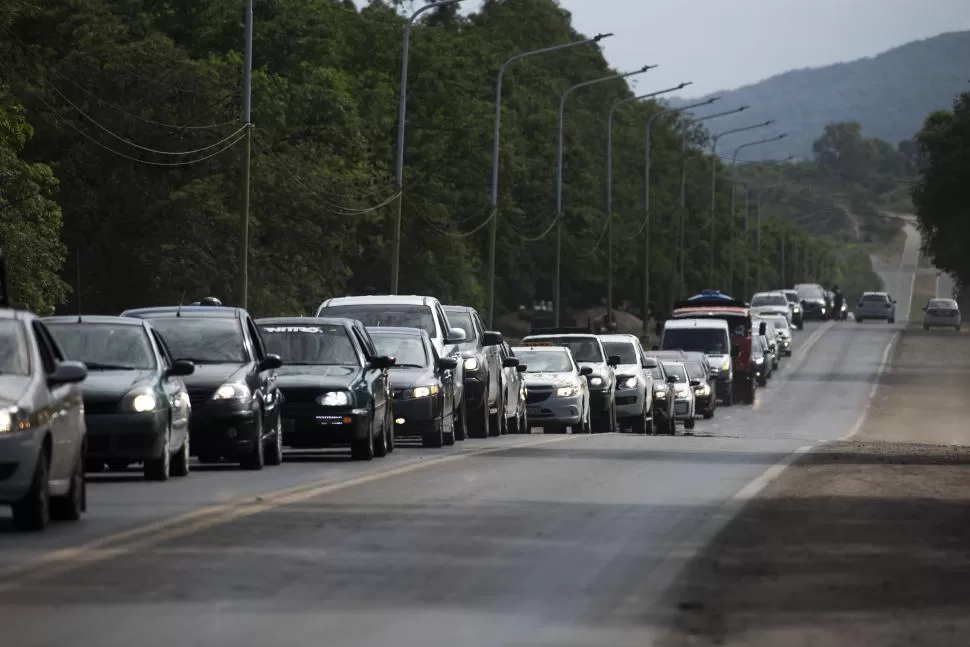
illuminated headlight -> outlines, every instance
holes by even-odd
[[[142,389],[131,392],[125,396],[122,402],[122,409],[126,411],[139,413],[153,411],[158,407],[158,402],[154,394],[147,390]]]
[[[675,395],[676,399],[688,399],[690,396],[690,390],[686,388],[676,389],[676,393]]]
[[[665,399],[667,395],[667,391],[666,387],[660,387],[654,390],[654,395],[658,398]]]
[[[623,378],[621,382],[621,388],[630,389],[635,388],[638,383],[638,379],[635,375],[631,377]]]
[[[826,309],[823,305],[821,308],[821,313],[825,315]]]
[[[708,385],[704,385],[695,389],[695,394],[697,395],[706,396],[710,394],[710,388]]]
[[[565,386],[557,388],[557,397],[572,397],[578,394],[580,390],[578,385],[572,385],[570,386]]]
[[[799,313],[801,312],[801,308],[798,306],[794,306],[792,309],[793,313]]]
[[[0,410],[0,434],[18,431],[22,431],[30,428],[29,420],[22,418],[20,410],[16,407],[7,407]]]
[[[342,391],[334,391],[332,392],[328,392],[318,396],[316,400],[319,405],[326,407],[334,407],[349,406],[351,402],[350,394]]]
[[[422,398],[429,397],[438,393],[441,388],[437,385],[430,385],[426,386],[415,387],[412,391],[412,398]]]
[[[731,367],[730,359],[729,358],[725,358],[722,363],[720,367],[721,371],[729,371]]]
[[[763,363],[764,359],[763,357],[759,357],[754,359],[755,363],[759,364]]]
[[[226,383],[219,387],[212,396],[212,400],[230,400],[234,399],[241,400],[247,400],[251,398],[251,391],[247,385],[240,383]]]
[[[464,369],[468,371],[474,371],[478,369],[480,364],[479,359],[475,357],[464,359]]]
[[[594,376],[589,378],[589,386],[600,386],[604,383],[602,378],[598,376]]]

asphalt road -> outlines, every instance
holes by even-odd
[[[588,436],[515,436],[464,443],[441,450],[402,447],[391,457],[362,465],[341,457],[303,458],[257,473],[225,469],[196,470],[187,478],[160,484],[142,482],[139,476],[109,476],[91,485],[89,514],[80,525],[59,525],[40,537],[14,534],[0,517],[0,622],[2,643],[21,647],[69,644],[73,647],[182,647],[433,646],[648,645],[673,602],[663,594],[686,562],[725,522],[733,504],[776,463],[813,441],[842,437],[858,421],[897,325],[847,322],[808,325],[797,339],[796,357],[785,362],[753,407],[720,408],[714,421],[700,421],[693,436],[643,437],[615,434]]]

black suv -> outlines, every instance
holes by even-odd
[[[246,469],[259,470],[266,464],[278,465],[282,462],[281,401],[275,370],[282,365],[281,357],[266,352],[261,336],[248,312],[239,308],[215,306],[175,306],[127,310],[122,315],[150,320],[176,359],[192,361],[196,367],[193,374],[184,377],[191,405],[190,426],[191,454],[204,462],[217,462],[222,459],[237,461]]]
[[[466,335],[466,340],[457,344],[463,366],[464,380],[464,402],[468,432],[471,437],[499,436],[507,432],[505,413],[503,374],[503,361],[498,350],[504,339],[501,332],[486,331],[477,311],[471,307],[448,305],[443,307],[450,326],[463,330]]]

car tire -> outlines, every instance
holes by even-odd
[[[895,322],[895,318],[891,318],[887,320],[888,325],[889,324],[894,324]]]
[[[460,402],[457,403],[457,408],[458,414],[455,423],[455,435],[456,441],[464,441],[468,437],[467,422],[467,405],[466,401],[463,397]]]
[[[265,450],[262,431],[263,431],[263,419],[262,415],[257,415],[255,419],[256,428],[255,433],[256,440],[253,448],[248,455],[244,456],[240,462],[240,464],[243,469],[255,471],[262,470],[265,465]]]
[[[502,402],[501,393],[496,399],[496,413],[492,414],[488,412],[487,395],[490,385],[486,385],[485,408],[486,408],[488,424],[488,437],[498,437],[505,433],[503,429],[504,415],[502,407]]]
[[[531,430],[529,426],[527,417],[525,411],[524,403],[523,403],[518,413],[516,426],[519,434],[531,434]]]
[[[476,409],[471,408],[467,427],[468,437],[473,438],[487,438],[489,434],[489,415],[487,403],[487,397],[483,397],[481,406]],[[465,411],[469,411],[467,407]]]
[[[703,417],[705,420],[709,420],[713,418],[714,416],[714,409],[712,408],[703,412]]]
[[[443,417],[435,421],[434,431],[422,437],[422,444],[424,447],[435,448],[441,448],[444,442],[443,423]]]
[[[923,324],[923,329],[924,331],[928,331],[930,330],[930,326],[926,324]]]
[[[170,468],[171,475],[177,477],[185,477],[189,475],[190,471],[190,442],[188,432],[182,446],[173,458]]]
[[[386,441],[388,454],[394,451],[396,445],[396,441],[394,419],[392,407],[390,403],[386,404],[385,427],[387,440]]]
[[[269,466],[280,466],[283,462],[282,418],[279,412],[276,415],[276,420],[272,438],[269,444],[268,450],[265,454],[265,464]]]
[[[734,385],[733,381],[728,383],[725,396],[723,399],[723,406],[728,407],[733,406],[734,402]],[[715,395],[716,398],[716,392]]]
[[[638,435],[645,435],[647,432],[648,421],[646,408],[643,409],[645,410],[641,412],[641,415],[633,419],[631,427],[631,433]]]
[[[144,478],[151,481],[162,482],[168,481],[171,475],[171,452],[170,448],[171,436],[171,427],[170,424],[165,437],[165,442],[160,456],[155,458],[144,460],[143,469]]]
[[[47,527],[50,521],[50,501],[48,475],[48,457],[46,452],[40,452],[30,486],[22,499],[12,505],[13,523],[16,528],[23,531],[42,531]]]
[[[455,433],[454,428],[454,417],[452,420],[452,431],[448,432],[444,432],[442,437],[442,441],[443,446],[454,446],[456,441]]]
[[[61,497],[52,497],[50,503],[50,513],[51,519],[59,521],[79,521],[86,506],[86,481],[83,466],[83,449],[75,463],[71,478],[71,483],[68,493]]]
[[[863,323],[863,318],[857,316],[856,319],[857,323]]]
[[[692,418],[690,418],[686,420],[685,419],[684,424],[685,430],[689,431],[694,429],[695,427],[695,420]]]

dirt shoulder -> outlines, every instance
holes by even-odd
[[[970,582],[970,426],[965,422],[970,390],[970,336],[951,332],[911,330],[903,332],[865,423],[853,441],[827,444],[804,456],[764,490],[689,567],[674,595],[680,607],[675,629],[660,645],[741,645],[755,647],[892,645],[961,646],[968,644]]]

